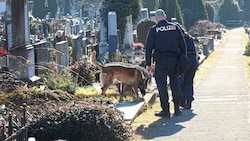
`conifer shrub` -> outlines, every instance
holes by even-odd
[[[37,115],[36,120],[30,125],[29,132],[29,136],[35,137],[37,141],[52,140],[63,139],[69,141],[123,141],[130,140],[132,136],[132,129],[130,124],[126,123],[123,116],[123,113],[119,111],[115,108],[111,107],[106,103],[103,103],[95,101],[74,101],[76,102],[60,103],[53,103],[49,102],[43,104],[41,111],[40,112],[37,108],[36,112],[40,114],[32,114]]]
[[[138,43],[142,43],[143,45],[145,44],[148,31],[150,28],[152,26],[156,24],[156,22],[151,19],[147,18],[143,19],[138,23],[137,28],[137,41]]]

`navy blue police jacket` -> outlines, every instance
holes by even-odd
[[[194,57],[196,57],[196,49],[194,44],[194,40],[192,36],[185,34],[187,35],[184,35],[185,40],[187,48],[187,55],[189,58]]]
[[[189,59],[190,63],[192,63],[196,64],[197,69],[199,65],[198,57],[197,55],[195,46],[193,37],[187,34],[184,35],[184,36],[187,48],[187,56]]]
[[[184,38],[182,33],[180,29],[173,23],[166,20],[161,20],[155,25],[150,28],[148,32],[146,43],[146,64],[147,66],[151,66],[151,59],[153,50],[161,52],[170,52],[180,54],[178,53],[185,55],[186,57],[187,50]]]

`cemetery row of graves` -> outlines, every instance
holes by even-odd
[[[116,61],[125,63],[140,64],[144,58],[144,49],[136,46],[131,45],[124,48],[117,48],[117,52],[112,57],[108,50],[101,53],[99,36],[103,36],[99,30],[89,28],[87,23],[83,31],[79,28],[80,25],[71,24],[69,18],[52,22],[48,21],[44,25],[42,21],[30,21],[30,27],[35,26],[35,28],[30,28],[29,44],[26,44],[21,47],[6,48],[1,55],[0,60],[1,65],[0,78],[0,96],[1,128],[0,141],[11,138],[14,133],[20,132],[22,137],[33,136],[38,140],[49,140],[62,139],[77,140],[85,138],[87,140],[127,140],[132,137],[132,133],[130,125],[124,123],[122,113],[117,110],[112,104],[112,99],[117,97],[117,91],[111,91],[111,97],[100,97],[99,92],[92,87],[92,83],[99,81],[97,76],[98,70],[89,63],[89,57],[92,50],[98,51],[98,61],[102,62],[107,62]],[[206,35],[195,34],[197,51],[199,55],[207,58],[214,49],[214,40],[220,40],[221,31],[217,31],[217,28],[209,29]],[[68,35],[61,41],[53,45],[53,40],[55,36],[55,31],[60,30],[65,31],[70,28],[72,34]],[[4,47],[6,43],[11,42],[2,38],[1,46]],[[136,35],[133,40],[136,42]],[[12,35],[16,37],[21,35]],[[15,41],[11,44],[15,45]]]

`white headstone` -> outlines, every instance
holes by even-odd
[[[148,18],[149,18],[148,9],[149,8],[142,8],[140,13],[140,17],[141,19]]]
[[[110,11],[108,14],[108,35],[117,35],[117,16],[115,11]]]
[[[127,44],[132,45],[133,41],[133,26],[132,19],[132,15],[128,16],[126,18],[127,24],[126,22],[126,27],[124,40],[124,44]]]
[[[80,23],[79,22],[80,30],[84,30],[84,27],[82,17],[82,9],[80,9],[80,14],[78,15],[80,15],[79,17],[79,21]]]
[[[68,36],[72,34],[71,31],[71,27],[70,23],[71,23],[69,19],[66,19],[65,26],[65,36]]]

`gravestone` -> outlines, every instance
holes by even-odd
[[[107,52],[108,48],[107,42],[106,31],[106,26],[105,28],[104,23],[102,19],[100,21],[100,40],[99,53],[101,54],[105,54]]]
[[[83,38],[82,39],[82,44],[83,54],[86,54],[84,55],[88,54],[88,49],[91,45],[91,41],[87,38],[85,37]]]
[[[214,51],[214,41],[213,37],[209,37],[208,41],[209,39],[209,48],[210,52]]]
[[[130,47],[131,47],[133,42],[134,42],[133,39],[133,26],[132,19],[132,15],[128,16],[126,18],[126,26],[124,40],[124,44],[129,46]]]
[[[65,36],[67,36],[71,35],[71,31],[72,33],[71,29],[72,31],[70,23],[71,21],[68,19],[66,19],[65,22]]]
[[[4,56],[0,56],[0,66],[10,66],[7,64],[8,60],[7,62],[8,58],[8,55],[2,55]]]
[[[48,70],[45,69],[48,68],[48,63],[50,59],[49,44],[46,40],[43,40],[37,43],[33,44],[34,48],[35,56],[35,74],[39,76],[40,76],[46,73]]]
[[[76,61],[80,59],[82,55],[82,36],[80,35],[76,35],[72,37],[72,49],[73,61]]]
[[[91,38],[91,31],[89,30],[84,31],[86,32],[86,36],[87,38]]]
[[[147,18],[149,18],[148,9],[149,8],[142,8],[140,11],[140,18],[141,20]]]
[[[205,40],[202,45],[203,45],[203,53],[207,59],[210,53],[209,52],[209,47],[210,49],[209,44],[209,40]]]
[[[117,15],[115,11],[110,11],[108,14],[108,47],[109,55],[109,59],[111,62],[115,61],[116,56],[117,44]]]
[[[15,72],[12,73],[16,74],[19,79],[24,79],[28,80],[30,78],[35,75],[35,60],[34,49],[32,45],[29,45],[30,43],[29,25],[28,6],[27,0],[8,0],[6,3],[6,15],[5,28],[7,35],[8,51],[9,51],[11,55],[9,55],[9,63],[7,63],[9,68]]]
[[[61,41],[57,43],[56,44],[56,63],[58,67],[57,68],[58,72],[59,72],[65,68],[69,66],[69,51],[68,42],[66,41]]]
[[[13,72],[13,73],[17,75],[19,79],[22,79],[27,80],[31,77],[35,75],[35,64],[34,59],[35,61],[34,49],[32,45],[27,45],[25,46],[21,46],[10,51],[11,55],[9,58],[9,67]]]

